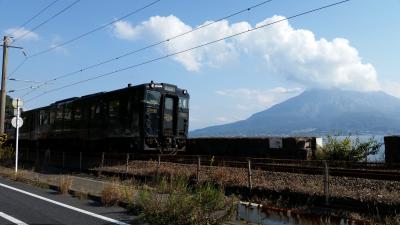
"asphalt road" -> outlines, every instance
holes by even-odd
[[[36,188],[22,183],[6,180],[0,177],[0,225],[11,224],[19,224],[19,221],[29,225],[38,224],[83,224],[87,225],[96,224],[126,224],[133,220],[133,217],[127,214],[125,209],[118,207],[102,207],[96,202],[89,200],[82,200],[66,195],[61,195],[52,190]]]

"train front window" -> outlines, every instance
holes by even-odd
[[[173,99],[171,98],[165,98],[165,109],[168,110],[173,110]]]
[[[161,93],[156,91],[147,91],[146,102],[149,104],[157,105],[161,103],[160,102]]]
[[[182,109],[188,109],[188,99],[186,98],[179,98],[179,107]]]

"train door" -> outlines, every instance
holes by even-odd
[[[176,127],[176,106],[176,98],[167,95],[164,99],[164,103],[163,120],[163,127],[162,132],[164,137],[171,137],[175,135]]]

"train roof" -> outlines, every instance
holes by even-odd
[[[127,89],[149,88],[150,88],[150,85],[154,84],[154,87],[157,88],[172,87],[179,91],[184,90],[179,88],[175,85],[167,83],[154,83],[152,80],[150,83],[146,83],[135,85],[133,86],[129,83],[126,87],[106,92],[105,91],[101,92],[99,92],[87,95],[84,95],[80,97],[73,97],[57,101],[47,106],[43,106],[38,108],[32,109],[33,110],[42,109],[53,106],[66,103],[77,100],[82,100],[97,96],[102,96],[100,95],[108,94],[121,91]],[[188,94],[185,95],[189,96]],[[27,112],[31,110],[26,111]]]

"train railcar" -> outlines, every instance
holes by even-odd
[[[48,106],[27,111],[22,113],[24,124],[20,130],[20,146],[39,149],[47,149],[67,151],[101,151],[124,152],[146,151],[169,152],[185,151],[188,132],[189,110],[189,95],[186,90],[181,89],[174,85],[163,83],[156,83],[152,82],[135,86],[129,85],[125,88],[108,92],[104,92],[61,100]],[[13,136],[13,130],[9,130],[9,135]]]
[[[202,155],[227,156],[234,157],[248,157],[269,158],[292,159],[300,159],[305,160],[314,159],[317,146],[317,138],[313,137],[199,137],[197,138],[192,138],[188,139],[187,150],[187,154]]]

